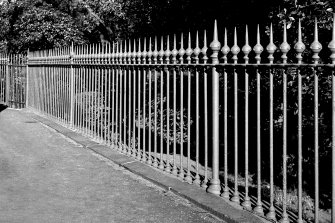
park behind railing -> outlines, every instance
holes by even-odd
[[[294,221],[335,222],[335,149],[335,79],[334,75],[335,53],[335,25],[330,43],[322,43],[329,48],[330,58],[319,58],[322,46],[318,39],[318,29],[315,21],[314,41],[309,47],[314,56],[302,57],[306,47],[302,40],[301,26],[299,20],[298,39],[292,50],[287,40],[285,24],[283,28],[283,41],[279,47],[274,44],[271,26],[267,48],[262,47],[258,27],[256,43],[252,49],[249,44],[248,27],[245,32],[245,44],[241,49],[237,44],[237,34],[235,29],[233,47],[228,47],[226,30],[222,48],[219,41],[216,21],[211,44],[207,43],[206,32],[178,37],[174,36],[148,38],[110,43],[76,46],[32,52],[28,52],[28,64],[27,107],[70,128],[163,171],[170,173],[189,183],[206,189],[210,193],[220,196],[269,219],[283,222]],[[296,56],[288,57],[294,51]]]
[[[20,54],[14,55],[10,55],[0,54],[0,103],[6,104],[8,106],[14,108],[21,108],[25,107],[26,91],[26,70],[27,66],[26,61],[26,56]]]

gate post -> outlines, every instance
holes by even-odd
[[[9,55],[7,55],[6,62],[6,72],[5,76],[6,80],[5,97],[6,99],[5,98],[5,103],[8,107],[9,105],[9,96],[10,90],[9,92],[10,86],[10,82],[9,67]]]
[[[211,181],[210,179],[210,184],[207,190],[207,192],[217,195],[220,195],[221,187],[219,177],[219,75],[216,70],[215,65],[219,64],[218,53],[221,48],[221,45],[218,39],[217,23],[215,19],[213,40],[210,45],[212,52],[211,59],[212,57],[212,96],[211,94],[212,100],[212,124],[211,122],[212,130],[212,173],[213,175]]]
[[[71,65],[70,70],[70,128],[74,128],[74,88],[75,90],[74,81],[74,70],[73,66],[74,60],[74,51],[73,42],[72,42],[70,54],[70,61]]]

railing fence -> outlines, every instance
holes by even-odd
[[[335,222],[335,115],[335,24],[332,39],[328,45],[331,63],[321,62],[319,56],[322,46],[318,39],[317,21],[315,24],[314,42],[309,47],[313,57],[305,58],[306,45],[302,41],[301,25],[299,20],[298,39],[294,46],[288,44],[286,24],[283,30],[283,41],[279,47],[274,44],[272,26],[267,47],[261,45],[259,27],[254,48],[249,45],[248,26],[245,31],[244,47],[238,47],[236,28],[232,48],[228,46],[227,30],[225,30],[223,45],[219,42],[217,25],[214,26],[213,39],[208,46],[206,32],[178,36],[157,37],[111,43],[75,46],[32,52],[28,53],[27,107],[64,125],[149,165],[176,176],[182,180],[206,189],[210,193],[218,195],[268,219],[283,222]],[[0,99],[14,106],[24,101],[24,89],[16,85],[17,78],[24,78],[25,70],[24,62],[17,68],[3,56],[1,67]],[[295,58],[287,58],[290,51],[296,52]],[[18,94],[19,100],[12,97],[13,92]]]

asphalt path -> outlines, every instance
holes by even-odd
[[[10,222],[26,223],[69,222],[211,222],[222,222],[207,212],[197,207],[185,200],[152,184],[86,149],[51,129],[32,119],[27,111],[21,111],[6,109],[0,113],[0,223]]]

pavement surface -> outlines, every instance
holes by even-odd
[[[225,222],[185,199],[150,182],[79,144],[47,126],[31,118],[27,112],[7,109],[0,113],[0,223],[25,222],[29,223],[50,222]]]

